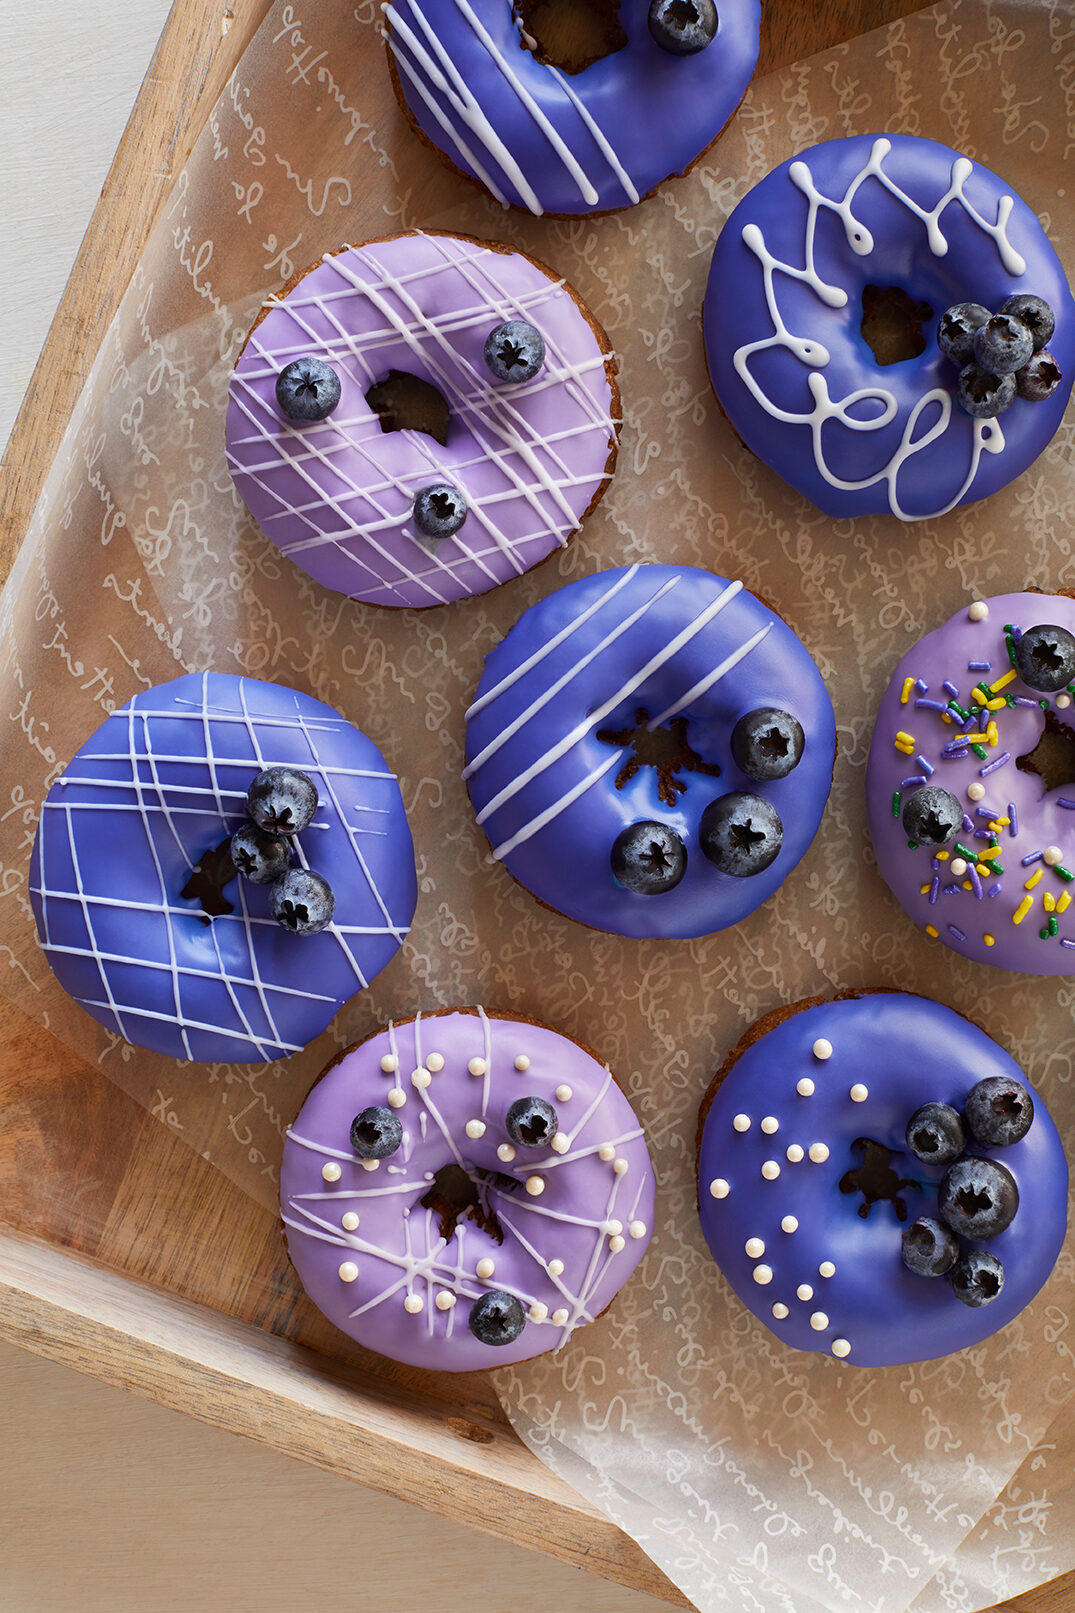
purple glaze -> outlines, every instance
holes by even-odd
[[[455,1372],[501,1366],[554,1349],[611,1302],[646,1250],[653,1224],[654,1180],[644,1137],[629,1103],[609,1073],[584,1049],[549,1028],[469,1008],[392,1024],[332,1064],[308,1097],[287,1137],[281,1171],[281,1203],[290,1256],[310,1297],[336,1326],[370,1349],[411,1365]],[[502,1241],[464,1214],[446,1244],[434,1213],[421,1205],[436,1172],[454,1163],[466,1170],[498,1223]],[[526,1325],[513,1344],[493,1347],[478,1341],[467,1326],[470,1306],[482,1293],[498,1288],[519,1298],[527,1312]],[[404,1127],[402,1148],[368,1170],[349,1147],[350,1121],[368,1106],[391,1106]],[[559,1125],[556,1148],[514,1148],[504,1122],[512,1101],[538,1095],[555,1106]],[[348,1261],[358,1266],[358,1277],[343,1281],[339,1266]],[[342,1170],[336,1182],[322,1177],[324,1166]],[[450,1309],[437,1308],[437,1294],[454,1297]],[[343,1215],[358,1213],[358,1227],[344,1228]],[[482,1260],[492,1260],[492,1273],[477,1275]],[[526,1180],[543,1184],[538,1195],[526,1189]]]
[[[458,236],[414,233],[328,254],[255,327],[232,376],[226,426],[228,462],[237,490],[264,531],[293,562],[325,586],[370,603],[423,608],[485,591],[533,566],[568,541],[603,486],[619,423],[612,415],[614,366],[574,296],[561,280],[526,256]],[[446,447],[419,430],[384,433],[365,393],[393,369],[417,376],[439,389],[451,408]],[[334,367],[343,385],[340,403],[328,419],[310,424],[292,422],[280,414],[275,395],[276,376],[285,365],[302,356],[315,356]],[[533,323],[546,340],[546,365],[531,381],[515,384],[496,382],[483,359],[486,337],[511,318]],[[416,494],[437,482],[449,482],[465,495],[470,511],[456,535],[435,542],[421,535],[411,517]]]
[[[268,1061],[300,1049],[321,1032],[344,1002],[368,984],[395,954],[407,931],[417,898],[413,848],[398,784],[376,746],[328,705],[279,685],[227,675],[193,674],[142,692],[112,714],[80,749],[45,801],[31,860],[30,893],[42,947],[63,988],[101,1024],[127,1041],[178,1059],[243,1063]],[[333,923],[318,935],[297,937],[270,917],[271,887],[235,878],[223,890],[235,910],[205,923],[199,900],[180,896],[197,862],[246,821],[246,791],[260,769],[290,764],[311,775],[320,797],[313,824],[293,841],[296,865],[311,866],[328,880],[337,899]]]
[[[946,147],[917,137],[872,135],[826,142],[773,170],[742,201],[726,223],[715,249],[704,308],[706,351],[714,390],[737,435],[785,480],[833,518],[890,511],[908,520],[934,516],[992,493],[1023,472],[1051,440],[1062,419],[1075,373],[1075,305],[1062,267],[1035,214],[997,176]],[[974,421],[954,403],[955,369],[936,347],[936,322],[949,305],[970,299],[996,309],[1011,293],[1031,291],[1047,299],[1058,321],[1050,347],[1066,379],[1046,403],[1018,400],[996,420]],[[870,284],[899,287],[932,308],[921,356],[881,367],[860,332],[862,290]],[[949,200],[935,223],[934,250],[924,220],[887,187],[893,185],[927,214],[934,215],[963,163],[965,196],[984,222],[978,223],[960,200]],[[807,277],[772,271],[772,303],[788,334],[780,341],[766,291],[764,251]],[[810,284],[807,240],[811,185],[827,202],[816,209],[815,284]],[[827,418],[828,400],[845,407],[847,418]],[[851,224],[834,210],[849,196]]]
[[[531,607],[489,657],[467,721],[466,777],[473,803],[498,860],[541,901],[594,928],[624,935],[681,938],[710,933],[738,922],[773,894],[807,850],[818,828],[831,783],[836,738],[832,706],[814,662],[796,634],[742,586],[693,568],[638,564],[580,579]],[[716,869],[699,850],[698,827],[704,808],[718,796],[741,790],[772,802],[783,822],[783,847],[769,868],[751,877],[732,877]],[[662,895],[640,895],[618,884],[609,864],[613,842],[624,828],[646,818],[673,826],[688,848],[687,872],[679,885]],[[792,713],[804,729],[806,749],[797,767],[783,779],[762,784],[745,777],[731,755],[730,737],[738,718],[769,704]],[[685,715],[687,742],[712,772],[681,769],[674,806],[660,799],[657,769],[647,765],[625,778],[632,749],[598,739],[598,733],[634,728],[640,709],[660,728]],[[725,661],[755,641],[742,660],[717,676]]]
[[[977,1344],[1007,1324],[1029,1303],[1053,1270],[1065,1236],[1068,1174],[1060,1137],[1039,1095],[1034,1094],[1034,1121],[1022,1142],[1003,1148],[968,1147],[967,1153],[999,1159],[1015,1176],[1021,1201],[1015,1219],[999,1237],[968,1246],[990,1249],[1005,1265],[1003,1293],[979,1310],[963,1306],[945,1278],[917,1277],[902,1264],[901,1229],[921,1215],[937,1216],[937,1188],[945,1169],[918,1160],[906,1150],[905,1127],[918,1106],[933,1100],[961,1108],[972,1085],[988,1076],[1011,1076],[1027,1085],[1022,1069],[979,1028],[941,1004],[897,992],[826,1003],[794,1012],[742,1054],[718,1089],[704,1126],[699,1162],[699,1201],[703,1231],[715,1259],[738,1297],[782,1342],[797,1348],[845,1355],[851,1366],[880,1366],[939,1357]],[[840,1192],[839,1181],[863,1157],[851,1145],[863,1136],[890,1148],[894,1173],[920,1184],[899,1191],[908,1213],[902,1223],[891,1200],[876,1201],[862,1218],[863,1194]],[[822,1061],[812,1052],[819,1037],[832,1044],[832,1056]],[[760,1168],[769,1159],[781,1165],[778,1178],[765,1180]],[[744,1245],[756,1237],[764,1243],[763,1254],[748,1257]],[[827,1158],[814,1162],[808,1151],[817,1142],[828,1147]],[[753,1273],[763,1264],[773,1272],[770,1282],[760,1284]],[[851,1088],[860,1082],[868,1091],[863,1101],[852,1101]],[[796,1087],[803,1078],[814,1083],[813,1094],[801,1096]],[[711,1183],[727,1182],[725,1197],[713,1197]],[[802,1147],[803,1159],[789,1162],[787,1148]],[[760,1123],[774,1117],[780,1129],[767,1134]],[[748,1116],[749,1130],[735,1130],[733,1118]],[[790,1214],[799,1224],[789,1233],[780,1224]],[[773,1317],[772,1305],[788,1306],[786,1318]],[[801,1284],[814,1290],[807,1300],[796,1295]],[[827,1278],[818,1269],[824,1261],[836,1267]],[[833,1352],[834,1342],[843,1339],[851,1349]],[[823,1326],[810,1325],[817,1313],[826,1318]]]
[[[1048,696],[1028,689],[1016,676],[999,691],[1017,702],[990,714],[996,723],[998,744],[985,748],[985,762],[970,749],[939,764],[940,782],[969,807],[968,789],[1001,785],[1011,804],[993,832],[1006,873],[988,911],[976,902],[979,876],[971,864],[965,877],[972,890],[958,889],[960,927],[967,932],[964,941],[942,934],[939,939],[976,962],[1034,974],[1070,974],[1060,938],[1075,936],[1075,885],[1042,861],[1043,848],[1058,846],[1063,856],[1059,867],[1075,870],[1075,824],[1062,804],[1064,786],[1045,794],[1041,777],[1018,766],[1018,759],[1034,749],[1045,725],[1040,699],[1064,727],[1072,727],[1071,697],[1064,691]],[[993,668],[984,681],[994,684],[1012,671],[1005,641],[1005,623],[1027,627],[1050,622],[1075,632],[1075,602],[1062,596],[1022,593],[989,598],[987,619],[974,622],[966,608],[921,640],[903,659],[881,701],[868,760],[866,782],[869,826],[880,872],[905,910],[921,926],[931,923],[920,888],[928,879],[929,852],[909,849],[901,823],[891,813],[892,793],[899,788],[903,758],[892,742],[898,730],[913,732],[916,746],[941,756],[949,727],[936,715],[914,713],[910,704],[900,704],[905,679],[922,676],[931,683],[971,657],[990,658]],[[1042,900],[1046,893],[1056,902],[1072,899],[1057,916],[1059,935],[1042,937],[1050,916]],[[1041,863],[1043,877],[1028,891],[1024,884]],[[1027,896],[1033,902],[1019,922],[1012,922]]]
[[[627,41],[621,49],[572,76],[542,64],[524,47],[511,0],[399,0],[385,7],[389,44],[408,111],[424,134],[458,169],[483,183],[498,201],[538,212],[572,215],[623,209],[649,194],[669,175],[684,172],[724,128],[741,100],[757,61],[760,0],[720,0],[718,34],[708,47],[692,57],[674,57],[655,43],[648,28],[649,0],[620,0],[619,19]]]

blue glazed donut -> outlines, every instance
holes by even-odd
[[[635,564],[578,580],[530,608],[488,657],[475,701],[467,714],[466,778],[479,823],[510,873],[546,905],[595,928],[628,936],[686,938],[713,932],[738,922],[774,893],[811,844],[828,798],[835,751],[834,713],[818,670],[803,644],[775,613],[741,586],[698,569]],[[775,713],[770,724],[797,726],[799,754],[785,758],[784,777],[760,777],[768,769],[732,752],[741,721],[760,712]],[[732,873],[714,859],[710,824],[731,802],[758,866]],[[613,858],[641,826],[649,826],[643,846],[663,888],[642,890]],[[771,843],[762,838],[773,819],[780,826]]]
[[[127,1041],[179,1059],[241,1063],[266,1061],[297,1051],[322,1032],[341,1005],[370,982],[397,952],[417,902],[413,848],[398,784],[376,746],[330,707],[301,693],[253,679],[208,673],[192,675],[141,692],[112,714],[80,749],[45,801],[31,860],[30,892],[42,947],[63,988],[107,1029]],[[296,936],[272,917],[273,885],[237,877],[228,863],[201,889],[195,870],[248,820],[247,790],[259,772],[276,766],[300,769],[315,783],[319,800],[312,823],[291,839],[293,861],[327,879],[335,898],[335,914],[321,933]]]
[[[936,1164],[914,1156],[907,1139],[908,1122],[924,1104],[945,1104],[961,1112],[975,1084],[993,1077],[1013,1079],[1029,1090],[1022,1070],[981,1029],[940,1003],[901,993],[869,993],[825,1001],[816,999],[777,1010],[756,1024],[729,1057],[703,1102],[699,1155],[699,1204],[703,1232],[719,1268],[744,1305],[785,1344],[869,1367],[931,1359],[978,1344],[1015,1318],[1045,1283],[1060,1253],[1066,1230],[1068,1172],[1060,1137],[1038,1094],[1032,1094],[1033,1120],[1022,1139],[1001,1147],[981,1144],[967,1131],[959,1158],[980,1157],[1004,1167],[1017,1184],[1018,1207],[1008,1227],[989,1239],[959,1237],[960,1250],[991,1253],[1003,1266],[1003,1285],[995,1298],[974,1308],[960,1300],[948,1275],[920,1276],[903,1262],[903,1233],[921,1217],[938,1218],[941,1184],[952,1161]]]
[[[649,0],[620,0],[619,22],[624,44],[575,75],[543,63],[524,44],[512,0],[396,0],[384,7],[394,84],[412,121],[453,167],[482,183],[497,201],[539,213],[574,215],[622,209],[641,200],[671,174],[684,172],[719,134],[738,106],[757,63],[760,0],[720,0],[718,32],[709,45],[692,56],[675,56],[655,42],[648,24]]]
[[[725,224],[714,253],[703,312],[709,373],[720,406],[745,444],[823,512],[836,518],[888,511],[905,521],[934,517],[987,496],[1020,475],[1045,448],[1061,423],[1075,371],[1075,305],[1062,267],[1034,212],[993,173],[945,146],[915,136],[852,137],[821,144],[775,169],[750,191]],[[1009,297],[1029,293],[1046,299],[1057,321],[1047,345],[1063,376],[1046,402],[1018,397],[996,418],[973,418],[955,401],[960,368],[943,355],[936,338],[939,318],[951,306],[970,301],[997,312]],[[862,333],[863,295],[869,287],[900,291],[917,314],[923,345],[919,355],[881,365]]]

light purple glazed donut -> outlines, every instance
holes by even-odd
[[[332,1322],[363,1345],[398,1361],[431,1369],[463,1371],[509,1364],[556,1348],[606,1308],[640,1261],[652,1231],[655,1184],[644,1137],[634,1113],[610,1072],[585,1048],[539,1023],[469,1007],[398,1021],[336,1059],[313,1088],[287,1136],[281,1171],[281,1206],[290,1255],[307,1294]]]
[[[867,764],[868,823],[880,871],[903,908],[928,935],[973,961],[1033,974],[1075,973],[1075,727],[1071,718],[1075,685],[1075,601],[1066,596],[1024,592],[974,601],[907,652],[882,698]],[[1040,670],[1021,641],[1038,626],[1054,627]],[[920,818],[922,804],[940,809],[935,824]]]
[[[568,541],[603,494],[615,462],[620,410],[614,363],[605,334],[571,286],[528,255],[463,236],[415,232],[332,252],[270,302],[254,328],[232,376],[226,426],[228,462],[237,491],[263,530],[295,564],[325,586],[369,603],[422,608],[484,592],[539,563]],[[339,400],[322,418],[290,419],[279,400],[278,380],[288,367],[311,360],[336,374]],[[533,375],[522,364],[504,380],[490,366],[485,350],[493,333],[508,325],[530,327],[544,344],[542,362]],[[398,428],[381,385],[398,376],[415,378],[433,429]],[[455,498],[441,527],[423,522],[419,501],[447,489]]]
[[[540,214],[576,215],[624,209],[648,195],[669,175],[685,172],[728,123],[744,94],[758,55],[760,0],[688,0],[677,7],[648,0],[593,0],[577,9],[607,14],[606,54],[575,72],[563,71],[539,49],[527,49],[529,3],[510,0],[397,0],[384,6],[395,88],[416,128],[453,167],[481,183],[496,200]],[[696,48],[677,55],[657,18],[652,30],[649,15],[677,11]]]

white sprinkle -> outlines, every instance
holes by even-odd
[[[387,1074],[392,1074],[398,1069],[399,1061],[397,1056],[391,1053],[387,1053],[380,1058],[380,1067],[383,1072]]]
[[[829,1149],[823,1142],[816,1142],[810,1145],[809,1152],[809,1157],[812,1162],[819,1163],[823,1162],[829,1158]]]
[[[407,1098],[406,1093],[400,1088],[395,1087],[390,1089],[387,1095],[387,1101],[390,1107],[397,1109],[402,1107],[406,1104]]]
[[[417,1294],[411,1293],[406,1296],[404,1300],[404,1308],[407,1313],[413,1315],[421,1313],[424,1307],[423,1299]]]
[[[438,1053],[432,1053],[427,1056],[425,1063],[426,1067],[433,1073],[438,1073],[443,1070],[445,1062],[444,1057]]]
[[[716,1178],[711,1181],[709,1189],[711,1196],[717,1199],[722,1199],[726,1197],[731,1189],[726,1179],[720,1178]]]
[[[761,1264],[753,1268],[752,1274],[755,1282],[763,1286],[768,1284],[772,1280],[773,1274],[771,1268],[767,1265]]]
[[[831,1278],[835,1273],[836,1268],[832,1261],[823,1261],[819,1266],[819,1275],[823,1278]]]
[[[621,1235],[616,1235],[609,1239],[609,1249],[611,1253],[616,1254],[622,1251],[625,1247],[625,1240]]]
[[[435,1304],[437,1308],[442,1311],[447,1311],[454,1307],[456,1299],[454,1294],[446,1290],[441,1290],[436,1294]]]
[[[960,879],[967,873],[968,865],[966,861],[960,857],[951,859],[949,867],[950,872],[954,878]]]
[[[498,1146],[497,1151],[498,1158],[503,1162],[507,1163],[512,1161],[515,1157],[516,1151],[514,1147],[511,1143],[504,1143]]]
[[[799,1223],[796,1216],[790,1214],[783,1217],[781,1223],[782,1230],[786,1233],[794,1233],[798,1228]]]
[[[984,621],[989,616],[989,608],[987,603],[978,599],[968,606],[968,616],[971,621],[976,622]]]
[[[329,1183],[333,1183],[339,1181],[342,1175],[342,1169],[340,1165],[332,1160],[323,1165],[321,1173],[323,1180]]]
[[[857,1083],[850,1088],[849,1096],[854,1103],[861,1103],[867,1100],[869,1094],[868,1089],[865,1084]]]
[[[481,1138],[484,1134],[486,1130],[486,1124],[481,1120],[476,1118],[470,1120],[466,1123],[465,1130],[467,1137],[476,1140]]]
[[[774,1180],[780,1176],[780,1165],[774,1160],[766,1160],[761,1167],[761,1174],[764,1179],[769,1180]]]
[[[374,1172],[378,1170],[380,1165],[380,1160],[376,1159],[363,1159],[361,1162],[362,1169],[368,1172]]]
[[[1051,845],[1044,848],[1042,855],[1043,860],[1047,866],[1054,867],[1063,862],[1063,850],[1055,845]]]
[[[766,1116],[761,1120],[760,1125],[762,1132],[770,1136],[779,1130],[779,1122],[777,1118],[772,1116]]]
[[[569,1085],[561,1084],[555,1090],[555,1096],[558,1101],[564,1103],[570,1101],[573,1095],[573,1090]]]
[[[849,1355],[851,1348],[850,1342],[843,1338],[837,1338],[832,1343],[831,1348],[831,1352],[834,1357],[840,1358],[844,1358]]]
[[[570,1147],[570,1138],[565,1134],[561,1132],[556,1132],[550,1141],[550,1148],[556,1153],[561,1155],[567,1152]]]
[[[543,1322],[548,1315],[548,1306],[541,1301],[535,1301],[530,1307],[528,1313],[529,1319],[537,1323]]]
[[[492,1259],[484,1257],[477,1262],[476,1268],[476,1275],[482,1279],[486,1279],[492,1276],[495,1270],[495,1265]]]
[[[558,1276],[562,1274],[564,1270],[564,1261],[555,1258],[548,1262],[547,1269],[550,1276]]]
[[[751,1123],[750,1117],[745,1114],[739,1113],[733,1119],[733,1127],[737,1132],[744,1133],[750,1129]]]
[[[561,1307],[552,1312],[551,1320],[555,1325],[560,1326],[566,1325],[569,1319],[569,1311],[565,1308]]]
[[[811,1314],[810,1319],[810,1325],[813,1330],[820,1331],[828,1327],[829,1323],[829,1319],[826,1313],[819,1311]]]
[[[628,1172],[629,1164],[625,1158],[621,1157],[616,1157],[613,1162],[613,1171],[616,1176],[623,1176]]]
[[[775,1302],[772,1307],[772,1315],[778,1320],[782,1320],[786,1318],[789,1313],[787,1305],[782,1302]]]
[[[758,1259],[765,1253],[765,1245],[763,1240],[757,1237],[751,1237],[745,1244],[745,1252],[748,1257],[752,1259]]]
[[[798,1286],[796,1292],[799,1299],[803,1301],[809,1301],[813,1296],[813,1288],[808,1284],[805,1283]]]
[[[517,1071],[524,1072],[530,1067],[530,1058],[525,1054],[518,1054],[514,1060],[514,1066]]]
[[[535,1174],[525,1179],[525,1189],[528,1195],[536,1197],[542,1195],[545,1189],[545,1183],[543,1179]]]
[[[1071,704],[1071,696],[1066,693],[1061,693],[1056,696],[1055,703],[1059,709],[1067,709]]]
[[[985,786],[978,781],[974,781],[968,786],[967,793],[969,800],[976,802],[980,801],[984,798],[986,791]]]
[[[786,1150],[786,1157],[790,1162],[795,1163],[800,1162],[804,1156],[804,1152],[801,1146],[797,1144],[790,1144]]]
[[[475,1057],[469,1060],[467,1068],[469,1072],[472,1076],[479,1077],[484,1076],[487,1072],[487,1063],[485,1059],[481,1057]]]
[[[622,1222],[615,1218],[611,1218],[604,1223],[604,1231],[609,1234],[621,1234],[623,1229]]]
[[[831,1042],[825,1038],[818,1038],[813,1044],[812,1051],[815,1058],[821,1061],[827,1060],[832,1057],[833,1049]]]
[[[648,1229],[645,1223],[639,1220],[634,1220],[629,1224],[628,1231],[631,1238],[636,1240],[645,1237]]]
[[[426,1089],[431,1085],[432,1077],[428,1070],[424,1068],[416,1068],[412,1073],[411,1078],[412,1084],[419,1089]]]
[[[359,1273],[359,1269],[356,1263],[352,1261],[345,1261],[338,1267],[338,1275],[341,1281],[345,1283],[351,1283],[357,1280]]]
[[[796,1084],[796,1090],[799,1095],[805,1097],[811,1096],[815,1090],[815,1085],[812,1079],[803,1076]]]
[[[598,1157],[605,1162],[611,1162],[615,1157],[615,1146],[610,1144],[600,1145],[598,1152]]]
[[[353,1231],[357,1229],[360,1223],[359,1214],[353,1211],[348,1211],[342,1217],[341,1224],[344,1230]]]

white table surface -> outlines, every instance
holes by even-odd
[[[319,1607],[351,1613],[592,1613],[658,1613],[663,1604],[319,1472],[7,1346],[0,1348],[0,1613],[293,1613]],[[0,140],[4,226],[0,233],[0,275],[8,305],[0,379],[0,450],[6,440],[168,9],[168,0],[129,0],[113,6],[68,0],[26,5],[0,0]]]

